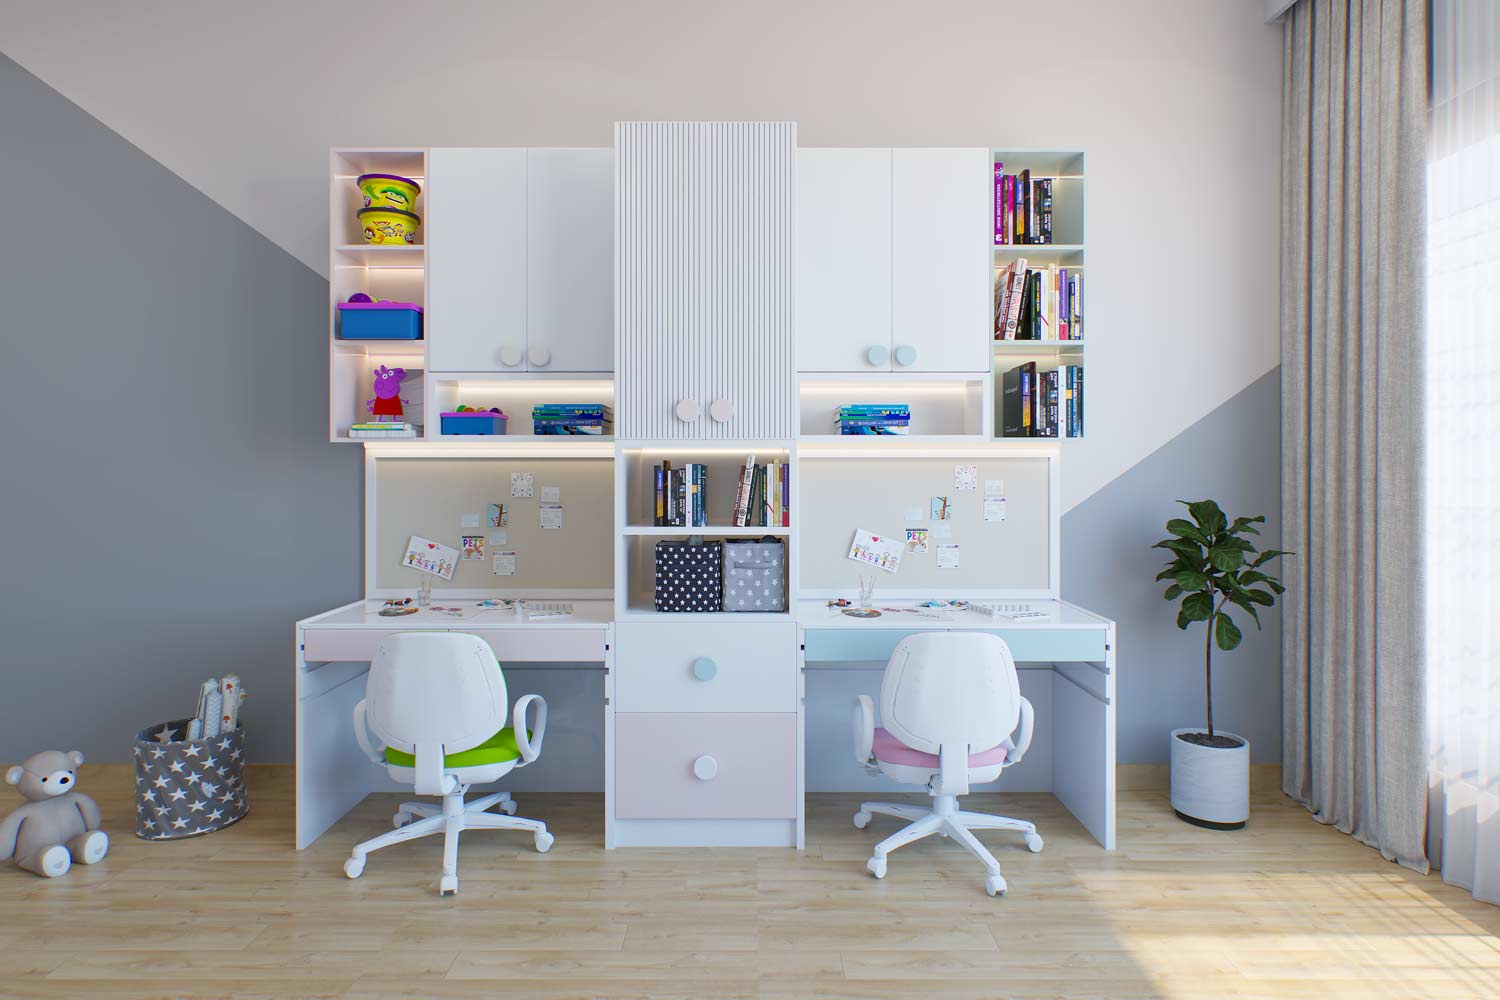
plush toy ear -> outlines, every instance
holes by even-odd
[[[84,755],[79,751],[75,750],[67,752],[67,755],[70,759],[75,767],[84,763]]]
[[[24,772],[19,764],[8,769],[5,778],[7,784],[12,785],[17,785],[20,781]]]

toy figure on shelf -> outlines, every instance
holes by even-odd
[[[400,395],[400,385],[406,374],[405,369],[399,367],[392,369],[382,364],[374,373],[372,386],[375,398],[366,401],[366,406],[369,412],[378,419],[389,417],[400,418],[404,415],[403,404],[411,404],[411,399],[403,399]]]

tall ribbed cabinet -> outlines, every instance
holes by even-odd
[[[615,314],[618,390],[616,429],[620,437],[635,440],[755,440],[788,438],[795,433],[795,370],[793,354],[796,137],[795,123],[629,122],[616,124]]]

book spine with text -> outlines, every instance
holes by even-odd
[[[994,190],[993,204],[994,212],[993,239],[995,246],[1007,244],[1004,221],[1004,178],[1003,163],[997,162],[993,166]]]

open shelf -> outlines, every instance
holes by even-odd
[[[388,148],[384,149],[334,149],[331,154],[330,187],[331,234],[334,247],[365,247],[357,212],[363,207],[363,196],[356,184],[357,177],[366,173],[388,173],[413,179],[423,190],[418,195],[411,210],[425,221],[426,175],[426,151],[420,148]],[[418,249],[425,240],[424,228],[419,227],[416,235],[417,243],[412,246]]]
[[[992,353],[997,356],[1032,355],[1052,355],[1062,353],[1082,353],[1085,347],[1085,340],[998,340],[992,342]]]
[[[396,245],[355,243],[337,245],[333,248],[335,256],[335,266],[360,267],[395,267],[418,268],[424,267],[425,245]]]
[[[507,433],[494,438],[530,442],[545,442],[561,447],[580,442],[614,442],[614,435],[533,435],[532,407],[541,404],[556,403],[603,404],[614,408],[614,381],[607,375],[595,379],[582,374],[563,377],[547,375],[487,375],[456,373],[435,373],[429,377],[429,409],[435,414],[454,411],[459,404],[478,409],[498,407],[507,415]],[[440,421],[434,420],[431,437],[445,441],[486,440],[493,436],[441,435]]]
[[[987,432],[988,398],[985,389],[986,375],[979,373],[882,375],[878,379],[859,375],[803,374],[799,382],[800,439],[852,441],[900,439],[904,435],[839,435],[835,417],[840,406],[860,404],[908,404],[910,414],[907,437],[926,440],[956,437],[983,437]]]

